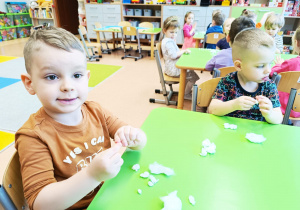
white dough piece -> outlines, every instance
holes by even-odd
[[[132,169],[136,171],[138,171],[140,169],[140,165],[138,164],[136,164],[132,166]]]
[[[212,144],[211,143],[209,139],[205,139],[202,143],[202,146],[204,147],[208,147]]]
[[[150,181],[154,184],[153,185],[157,183],[159,180],[160,179],[156,179],[153,175],[150,175],[149,177]]]
[[[149,169],[152,174],[160,174],[162,173],[168,176],[173,175],[174,175],[174,170],[170,168],[164,166],[156,162],[153,163],[149,165]]]
[[[225,129],[229,129],[236,130],[237,129],[237,125],[234,124],[224,123],[224,127]]]
[[[204,157],[207,156],[207,152],[204,147],[203,149],[202,147],[201,153],[198,154],[202,156]]]
[[[149,188],[150,186],[151,188],[154,184],[150,181],[148,183]]]
[[[190,204],[194,206],[196,202],[194,197],[191,195],[189,197],[189,202],[192,203]]]
[[[148,171],[144,171],[146,172],[140,174],[140,177],[144,178],[148,178],[150,174]]]
[[[142,190],[140,189],[137,190],[138,194],[142,195],[140,194],[142,194]]]
[[[177,191],[174,191],[170,193],[166,196],[160,198],[164,203],[164,208],[161,210],[181,210],[182,208],[182,203],[180,199],[180,198],[177,197]]]
[[[253,133],[247,133],[246,135],[246,139],[248,139],[250,141],[254,143],[261,143],[265,141],[267,139],[262,135],[261,135]]]
[[[205,148],[205,149],[208,153],[213,154],[216,152],[216,145],[213,143],[212,142],[210,146]]]

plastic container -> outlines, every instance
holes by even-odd
[[[143,16],[142,11],[142,9],[134,9],[134,15],[137,16]]]
[[[130,16],[134,16],[134,9],[126,9],[126,15]]]
[[[26,25],[31,24],[31,19],[28,13],[28,15],[24,14],[26,15],[21,15],[17,14],[15,15],[14,16],[14,22],[15,26]]]
[[[144,9],[143,12],[144,12],[144,16],[152,16],[152,10],[150,9]]]
[[[155,16],[161,16],[161,11],[159,10],[155,10]]]
[[[0,30],[2,39],[4,41],[13,40],[17,38],[16,32],[16,28],[8,28],[10,29],[6,29]]]
[[[1,15],[0,18],[0,28],[3,27],[7,27],[14,26],[13,15]]]
[[[131,0],[123,0],[123,3],[130,4],[131,2]]]
[[[30,31],[31,27],[17,27],[17,36],[18,38],[22,38],[29,37],[30,35]]]

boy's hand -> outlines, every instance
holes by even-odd
[[[240,97],[233,100],[235,101],[234,106],[235,110],[250,110],[252,106],[256,104],[257,102],[254,98],[247,96],[240,96]]]
[[[141,149],[140,148],[144,147],[145,144],[147,139],[145,134],[141,129],[132,127],[133,126],[122,126],[124,127],[119,128],[115,134],[114,139],[116,143],[121,143],[123,147],[137,148]]]
[[[256,96],[256,100],[257,99],[259,103],[259,107],[262,114],[265,118],[269,116],[272,113],[273,109],[273,105],[269,98],[268,98],[264,96],[260,95],[261,96]]]
[[[87,168],[87,172],[91,177],[100,182],[103,181],[110,179],[114,177],[118,174],[123,163],[123,159],[121,158],[121,154],[118,152],[121,148],[122,144],[115,144],[115,145],[108,149],[96,155],[95,157]]]
[[[282,64],[284,61],[279,54],[278,57],[277,55],[274,61],[275,64]]]

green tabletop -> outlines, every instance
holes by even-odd
[[[161,29],[162,28],[151,28],[147,29],[140,29],[139,32],[141,34],[156,34],[160,33]]]
[[[193,37],[195,39],[204,39],[204,37],[206,33],[205,31],[200,31],[202,32],[196,32]]]
[[[227,117],[219,117],[209,114],[166,108],[157,108],[150,113],[142,127],[147,134],[148,142],[145,148],[141,151],[125,152],[123,156],[124,163],[119,174],[114,178],[106,182],[96,196],[88,209],[113,210],[111,209],[158,210],[163,208],[163,203],[159,198],[177,190],[178,197],[182,200],[182,210],[195,209],[211,210],[230,209],[244,210],[289,209],[300,209],[299,197],[300,193],[300,150],[300,128],[283,125],[273,125],[263,122]],[[161,175],[153,175],[160,180],[152,187],[147,186],[148,180],[139,177],[140,173],[148,170],[148,165],[156,161],[163,165],[174,169],[176,175],[168,177]],[[202,141],[207,138],[216,144],[216,154],[204,157],[199,156]],[[252,143],[245,139],[245,134],[252,132],[263,135],[268,139],[261,144]],[[237,130],[224,129],[223,124],[227,122],[238,126]],[[194,195],[197,204],[193,207],[188,201],[188,195]],[[138,162],[142,168],[137,172],[133,171],[131,167]],[[137,189],[143,190],[141,195],[137,194]]]
[[[191,54],[183,54],[179,59],[176,64],[176,67],[182,69],[201,70],[205,70],[206,63],[215,55],[216,55],[219,50],[200,48],[189,48],[190,51],[191,49]],[[276,56],[280,55],[284,60],[290,59],[298,56],[299,55],[287,54],[276,54]],[[274,66],[275,64],[276,63],[272,62],[271,66]]]

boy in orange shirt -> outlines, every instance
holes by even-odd
[[[29,119],[16,133],[16,148],[19,153],[25,198],[27,199],[30,209],[82,209],[87,207],[99,189],[102,182],[117,175],[123,162],[119,151],[122,146],[127,146],[133,149],[140,149],[144,147],[147,141],[145,133],[141,130],[127,125],[98,104],[91,101],[86,101],[88,93],[88,81],[91,73],[86,69],[86,57],[80,41],[71,33],[59,28],[50,27],[33,32],[24,49],[24,55],[27,74],[22,74],[21,78],[27,91],[32,95],[36,94],[43,106],[36,113],[31,115]],[[114,139],[116,144],[111,145],[110,138]]]

